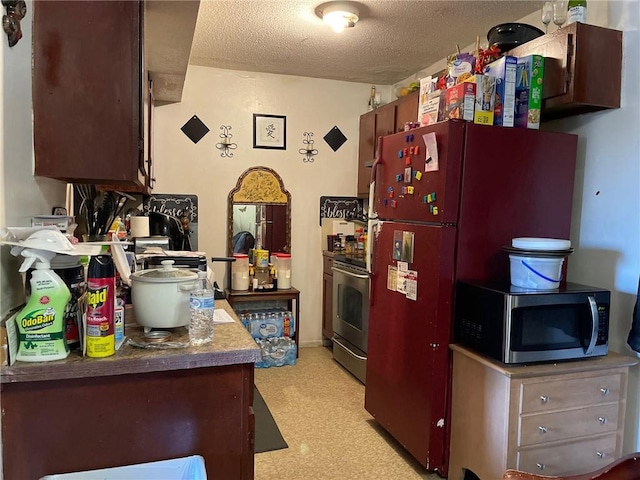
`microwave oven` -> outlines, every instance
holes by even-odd
[[[610,291],[602,289],[568,282],[553,290],[532,290],[513,286],[508,283],[480,283],[458,282],[456,289],[456,299],[453,341],[506,364],[519,364],[568,360],[607,355],[608,350]]]

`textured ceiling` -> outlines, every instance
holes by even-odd
[[[539,9],[542,2],[527,0],[475,0],[471,1],[453,0],[379,0],[352,2],[360,11],[360,20],[355,27],[338,34],[325,25],[315,13],[319,6],[326,4],[321,1],[305,0],[201,0],[189,63],[225,69],[295,75],[385,85],[392,85],[429,66],[455,51],[456,44],[463,47],[476,41],[476,36],[481,35],[481,42],[486,42],[486,32],[494,25],[519,19]]]

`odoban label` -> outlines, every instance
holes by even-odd
[[[52,308],[47,308],[45,309],[41,309],[31,312],[22,318],[21,323],[22,328],[26,331],[30,331],[42,329],[53,325],[55,318],[55,310]]]

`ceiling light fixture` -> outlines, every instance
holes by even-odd
[[[337,2],[329,5],[322,10],[322,20],[331,27],[335,32],[340,33],[346,28],[350,28],[355,26],[359,19],[359,12],[355,7],[347,3]]]

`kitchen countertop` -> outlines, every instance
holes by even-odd
[[[216,300],[216,309],[220,308],[227,312],[235,321],[232,323],[216,324],[214,328],[214,341],[209,345],[176,349],[144,349],[132,347],[125,342],[113,356],[102,358],[92,358],[82,357],[76,352],[72,351],[66,359],[47,362],[17,362],[9,367],[2,367],[0,374],[0,383],[10,383],[109,376],[162,371],[180,370],[248,363],[253,363],[260,360],[261,354],[255,342],[239,321],[233,310],[226,300]],[[143,328],[131,322],[133,311],[128,307],[125,314],[125,334],[127,338],[142,339]],[[188,333],[186,327],[172,329],[173,334],[171,341],[188,341]]]

